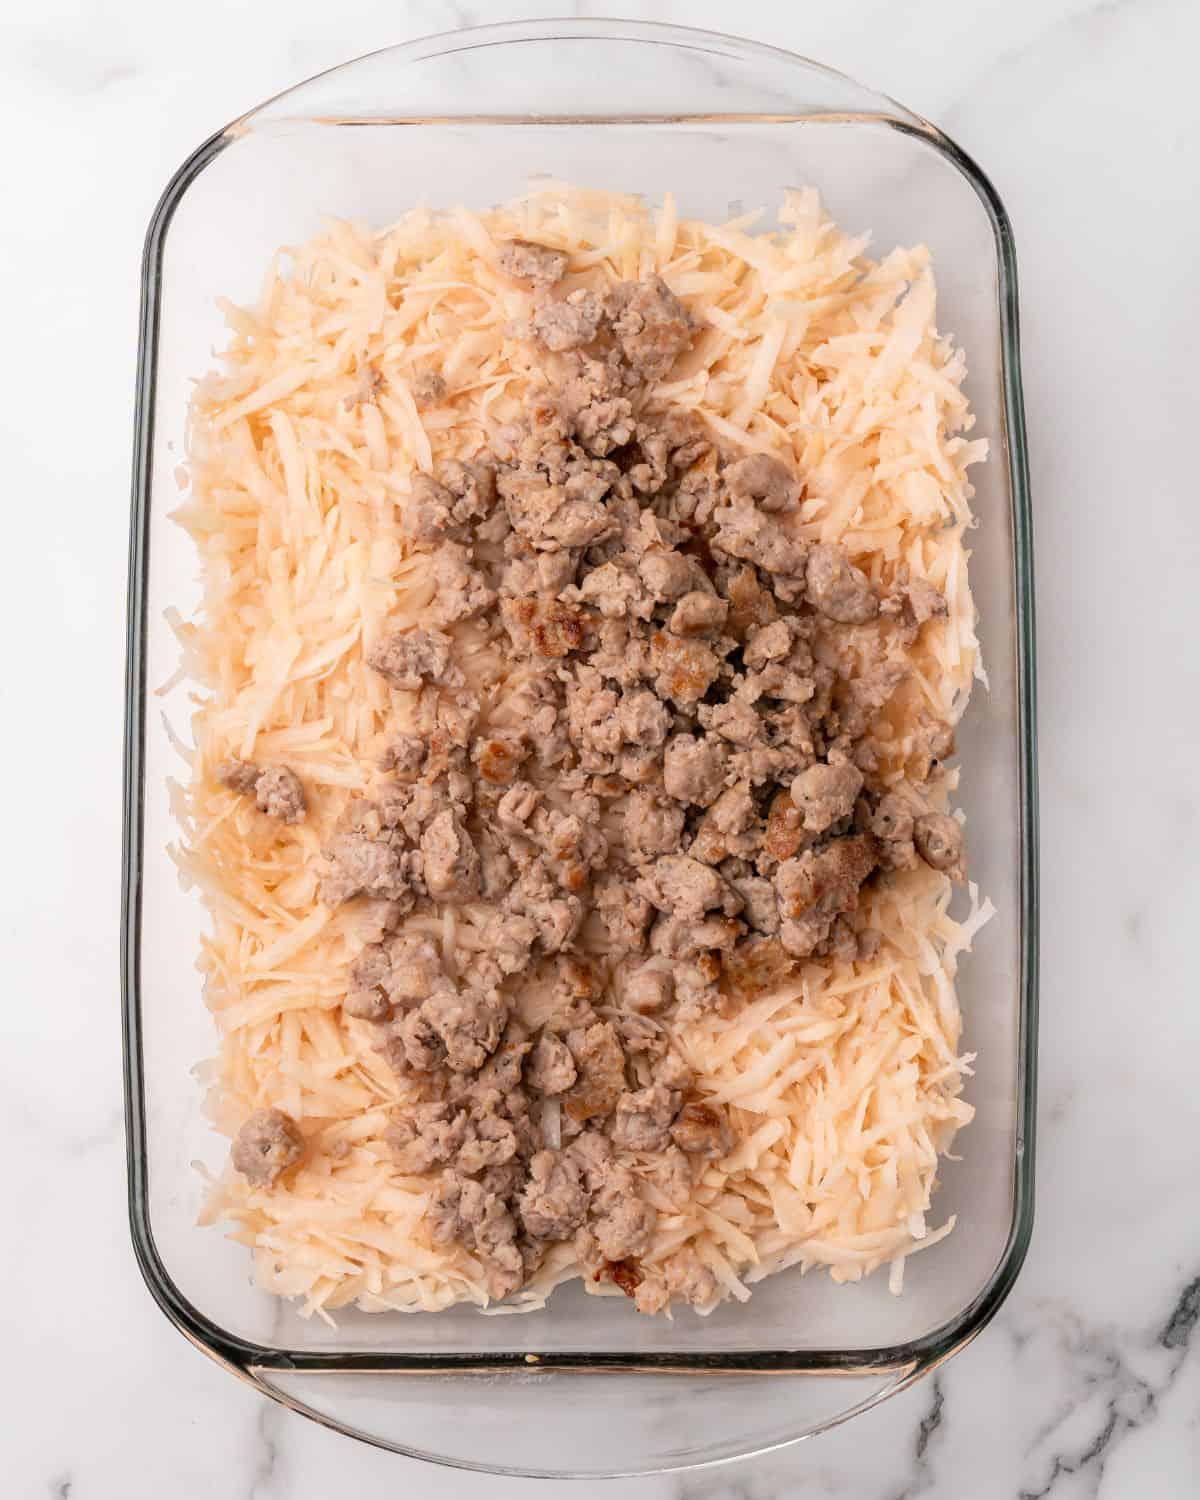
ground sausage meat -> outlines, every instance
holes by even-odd
[[[451,664],[451,638],[438,630],[419,629],[408,632],[398,632],[384,637],[367,653],[366,662],[394,687],[415,691],[426,681],[448,687],[462,681],[460,670]]]
[[[294,824],[303,820],[306,813],[306,802],[303,786],[294,772],[285,767],[268,767],[261,772],[255,785],[256,804],[261,811],[288,824]]]
[[[216,773],[217,780],[223,785],[240,794],[249,794],[254,792],[260,773],[259,767],[251,762],[234,758],[223,761],[217,766]]]
[[[396,1172],[428,1179],[425,1233],[473,1259],[489,1296],[502,1297],[566,1253],[652,1311],[675,1298],[706,1308],[719,1292],[713,1272],[685,1241],[643,1262],[664,1205],[683,1205],[698,1177],[735,1149],[735,1114],[704,1095],[684,1028],[706,1016],[728,1017],[814,963],[869,963],[879,941],[859,903],[862,886],[919,866],[963,877],[962,827],[942,808],[952,727],[931,719],[905,654],[927,622],[947,617],[946,599],[899,561],[873,563],[869,578],[840,543],[811,540],[817,518],[801,508],[806,476],[780,455],[739,450],[688,411],[672,409],[659,382],[685,374],[701,328],[681,298],[656,274],[604,287],[605,271],[531,239],[497,245],[495,271],[529,365],[473,451],[400,482],[407,586],[416,549],[430,588],[423,611],[366,648],[371,715],[382,714],[374,780],[326,836],[318,873],[325,904],[374,901],[342,994],[342,1011],[395,1072],[401,1099],[386,1136]],[[229,760],[215,773],[223,783],[289,823],[305,813],[305,791],[290,769]],[[268,1187],[303,1147],[295,1126],[253,1118],[234,1150],[239,1170]],[[405,375],[421,407],[446,400],[446,375]]]
[[[694,579],[693,569],[687,558],[679,552],[651,551],[641,558],[638,566],[641,579],[657,600],[663,601],[676,600],[686,592]]]
[[[754,503],[766,512],[792,510],[798,502],[801,488],[792,469],[780,460],[765,454],[752,454],[728,466],[724,476],[730,494],[735,501]]]
[[[790,792],[792,804],[799,815],[805,832],[821,834],[837,822],[851,814],[864,781],[863,773],[851,763],[816,763],[800,773],[792,782]]]
[[[260,811],[289,825],[303,821],[306,815],[307,807],[304,789],[299,777],[287,767],[277,766],[260,767],[253,763],[238,759],[230,759],[219,764],[216,772],[217,780],[239,794],[255,794],[256,805]]]
[[[582,291],[571,292],[564,300],[543,299],[535,309],[531,322],[532,335],[551,353],[560,353],[579,348],[589,343],[597,336],[601,318],[601,305],[592,292]]]
[[[820,613],[835,621],[845,624],[866,623],[879,613],[879,601],[867,578],[852,565],[841,548],[833,545],[817,545],[808,555],[806,580],[808,599]]]
[[[456,1157],[466,1140],[470,1124],[469,1116],[465,1112],[456,1110],[446,1101],[418,1105],[410,1114],[403,1114],[388,1127],[385,1138],[401,1171],[420,1174],[447,1164]]]
[[[913,810],[901,796],[888,792],[877,801],[870,818],[869,827],[878,842],[881,866],[890,869],[905,869],[914,867],[917,860],[914,838],[915,820]]]
[[[446,808],[436,815],[421,836],[421,850],[425,883],[431,897],[445,901],[461,901],[469,899],[477,892],[479,880],[479,856],[461,819],[452,809]]]
[[[688,918],[699,918],[708,910],[721,906],[728,892],[728,887],[718,874],[707,865],[687,856],[669,855],[657,859],[640,879],[639,888],[657,910]]]
[[[530,1162],[528,1179],[520,1200],[520,1215],[527,1232],[536,1238],[558,1240],[566,1239],[580,1227],[586,1215],[589,1197],[582,1184],[580,1169],[568,1152],[545,1150],[537,1153]]]
[[[926,813],[914,819],[913,838],[917,851],[925,862],[935,869],[945,872],[958,881],[965,880],[964,837],[962,825],[949,815],[940,813]]]
[[[636,860],[668,852],[679,848],[685,820],[684,809],[649,792],[636,791],[630,796],[626,804],[624,819],[624,839],[631,857]]]
[[[692,1102],[683,1105],[670,1129],[671,1138],[678,1147],[689,1155],[704,1160],[719,1159],[728,1153],[732,1146],[733,1136],[726,1113],[719,1105],[702,1102]]]
[[[511,277],[530,281],[536,286],[548,286],[561,280],[568,268],[569,258],[566,252],[520,238],[502,242],[497,255],[497,263],[502,272]]]
[[[653,276],[644,281],[620,283],[609,295],[605,309],[621,352],[634,370],[648,380],[656,380],[665,375],[678,355],[691,344],[696,324],[684,306],[660,277]]]
[[[624,1087],[625,1079],[625,1060],[618,1036],[610,1023],[599,1021],[589,1026],[572,1030],[566,1039],[576,1065],[578,1076],[576,1083],[565,1097],[565,1108],[572,1119],[581,1122],[608,1115],[614,1107]]]
[[[381,839],[364,832],[350,831],[336,836],[325,850],[327,872],[320,881],[320,897],[327,905],[336,906],[359,895],[396,901],[411,908],[414,892],[414,882],[419,879],[417,860],[391,839]]]
[[[781,865],[775,878],[782,921],[780,936],[784,948],[795,957],[809,957],[829,937],[836,917],[857,908],[859,890],[878,862],[873,838],[869,835],[854,835],[833,840],[818,850],[809,850]]]
[[[450,1170],[444,1172],[432,1196],[427,1218],[433,1243],[444,1245],[458,1242],[477,1255],[485,1267],[487,1289],[492,1297],[503,1297],[520,1285],[524,1270],[523,1258],[516,1244],[517,1224],[504,1196],[488,1188],[483,1182]]]
[[[539,1039],[532,1052],[527,1077],[531,1087],[546,1095],[559,1095],[570,1089],[577,1079],[578,1071],[570,1050],[560,1038],[547,1034]]]
[[[667,743],[663,763],[663,785],[668,794],[681,802],[706,806],[715,801],[725,784],[727,761],[726,753],[718,741],[708,738],[698,738],[691,734],[678,734]]]
[[[457,988],[449,982],[439,986],[422,1004],[418,1014],[440,1039],[445,1049],[448,1063],[455,1071],[466,1072],[479,1069],[497,1047],[508,1015],[508,1001],[497,992]]]
[[[678,1096],[659,1083],[646,1088],[622,1094],[616,1105],[611,1138],[618,1148],[640,1152],[660,1152],[668,1143],[671,1127],[679,1106]]]
[[[273,1187],[280,1175],[298,1162],[304,1154],[304,1140],[295,1121],[287,1113],[275,1108],[261,1108],[253,1112],[241,1126],[234,1141],[231,1156],[233,1166],[254,1187]]]
[[[668,622],[668,628],[673,634],[686,637],[715,635],[725,623],[729,609],[728,601],[721,599],[717,595],[703,591],[692,591],[683,595],[676,604]]]
[[[620,1261],[643,1254],[647,1248],[658,1216],[651,1205],[634,1195],[622,1192],[614,1187],[603,1192],[594,1200],[590,1226],[601,1254],[607,1261]]]

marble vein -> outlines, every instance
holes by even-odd
[[[1087,1494],[1098,1497],[1106,1468],[1114,1451],[1130,1433],[1156,1421],[1162,1400],[1172,1388],[1186,1360],[1200,1312],[1200,1276],[1184,1285],[1165,1323],[1155,1333],[1129,1336],[1107,1325],[1090,1325],[1069,1307],[1040,1309],[1058,1340],[1065,1394],[1054,1417],[1033,1435],[1031,1470],[1038,1476],[1018,1491],[1018,1500],[1047,1500],[1065,1477],[1079,1476],[1087,1482]]]
[[[1172,1350],[1187,1349],[1200,1317],[1200,1275],[1185,1286],[1158,1340],[1163,1347]]]
[[[262,1399],[254,1432],[254,1468],[249,1487],[245,1495],[245,1500],[264,1500],[270,1491],[280,1457],[279,1440],[285,1410],[273,1402]]]
[[[932,1462],[928,1452],[931,1443],[941,1431],[945,1409],[945,1388],[941,1374],[936,1374],[929,1380],[929,1407],[918,1423],[913,1452],[913,1474],[902,1489],[896,1492],[893,1500],[918,1500],[919,1496],[930,1493],[933,1483]]]

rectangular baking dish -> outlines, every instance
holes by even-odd
[[[211,137],[180,169],[153,215],[145,250],[130,559],[123,969],[130,1205],[134,1247],[151,1290],[170,1318],[210,1355],[302,1411],[386,1446],[468,1466],[529,1473],[643,1472],[712,1461],[804,1437],[906,1385],[968,1342],[1004,1299],[1025,1254],[1032,1222],[1037,938],[1033,607],[1028,486],[1019,372],[1015,257],[1008,218],[986,178],[941,132],[900,106],[811,61],[714,34],[626,22],[537,22],[455,33],[366,56],[288,91]],[[250,300],[272,252],[310,236],[327,214],[383,224],[413,204],[489,206],[517,193],[538,173],[590,186],[677,196],[681,212],[717,219],[760,204],[773,212],[785,187],[813,184],[846,230],[872,230],[874,252],[923,240],[932,250],[939,288],[939,324],[967,349],[970,398],[993,455],[974,475],[979,526],[971,564],[990,690],[978,691],[958,736],[975,877],[999,910],[960,971],[965,1047],[979,1056],[967,1094],[978,1114],[943,1169],[937,1216],[959,1216],[950,1240],[909,1261],[903,1296],[889,1296],[885,1276],[842,1288],[817,1275],[784,1274],[759,1284],[749,1305],[725,1304],[706,1319],[643,1320],[629,1306],[564,1287],[544,1312],[491,1318],[465,1308],[428,1317],[341,1312],[335,1329],[255,1290],[245,1249],[195,1225],[202,1185],[193,1163],[218,1167],[228,1146],[201,1117],[201,1090],[190,1071],[215,1045],[194,964],[203,912],[179,884],[165,847],[174,836],[166,781],[184,772],[163,721],[186,725],[186,687],[155,697],[178,663],[166,608],[188,614],[198,595],[190,541],[170,522],[191,380],[206,370],[223,331],[215,296]],[[754,1396],[731,1418],[730,1384],[754,1377]],[[688,1438],[667,1417],[686,1402]]]

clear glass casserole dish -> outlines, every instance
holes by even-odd
[[[1010,226],[991,185],[949,139],[904,108],[806,59],[723,36],[641,23],[569,21],[508,24],[430,38],[356,60],[287,91],[210,138],[177,172],[151,220],[145,251],[134,465],[127,678],[123,978],[131,1225],[136,1253],[153,1295],[181,1332],[223,1365],[298,1411],[384,1447],[465,1467],[553,1476],[641,1473],[692,1467],[778,1446],[821,1431],[908,1385],[969,1342],[1010,1290],[1027,1248],[1032,1223],[1037,949],[1033,604],[1028,484],[1019,370],[1015,257]],[[979,527],[971,567],[991,691],[978,693],[961,727],[962,799],[972,830],[973,875],[999,908],[959,976],[967,1048],[979,1057],[968,1095],[978,1114],[942,1171],[938,1211],[959,1215],[953,1237],[909,1263],[903,1296],[891,1297],[883,1275],[849,1287],[788,1272],[760,1284],[748,1305],[725,1304],[707,1318],[642,1319],[627,1305],[564,1287],[543,1312],[489,1319],[466,1307],[426,1317],[342,1312],[334,1329],[252,1288],[246,1251],[195,1224],[202,1189],[193,1162],[220,1163],[227,1145],[204,1121],[192,1068],[214,1043],[194,964],[203,911],[179,886],[166,847],[173,835],[166,783],[179,764],[152,689],[174,672],[178,649],[163,610],[187,612],[197,597],[191,542],[170,520],[190,386],[222,336],[216,294],[250,297],[274,249],[313,234],[325,214],[383,224],[412,204],[489,206],[518,192],[536,172],[658,199],[669,186],[685,212],[711,218],[780,201],[783,187],[813,184],[847,230],[871,229],[876,247],[927,242],[939,277],[940,321],[968,352],[968,394],[993,456],[974,476]]]

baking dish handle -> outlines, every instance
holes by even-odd
[[[362,1371],[322,1372],[253,1367],[246,1372],[263,1393],[323,1425],[390,1451],[455,1467],[534,1478],[630,1477],[683,1470],[775,1450],[829,1430],[914,1383],[928,1368],[916,1363],[876,1373],[753,1373],[556,1369],[504,1370],[463,1374]]]

